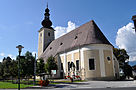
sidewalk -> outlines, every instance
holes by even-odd
[[[117,88],[128,87],[126,88],[131,87],[136,87],[136,81],[88,81],[84,82],[78,82],[68,83],[54,84],[55,85],[51,84],[47,87],[36,86],[30,87],[28,88],[33,89],[73,89],[77,88],[75,89],[80,88],[80,89],[83,88]]]
[[[20,90],[42,90],[40,89],[44,90],[45,89],[54,90],[58,89],[56,90],[68,90],[72,89],[73,90],[73,89],[80,90],[84,90],[82,89],[86,90],[84,89],[91,90],[89,89],[94,90],[115,90],[113,89],[122,90],[129,90],[127,89],[132,90],[136,90],[136,80],[134,81],[92,81],[80,82],[68,83],[54,84],[55,85],[51,84],[47,87],[36,86],[30,87],[23,89]],[[6,90],[19,90],[17,89],[3,89]],[[4,90],[2,89],[0,89],[0,90]]]

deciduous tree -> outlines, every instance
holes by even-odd
[[[37,60],[37,64],[36,67],[37,65],[36,70],[36,72],[39,76],[41,73],[45,73],[44,64],[45,66],[44,60],[42,58]]]
[[[47,62],[45,64],[45,70],[50,74],[51,74],[51,70],[57,70],[58,66],[57,68],[57,62],[56,62],[54,57],[52,56],[50,56],[47,60]]]
[[[127,53],[125,49],[120,49],[114,48],[113,50],[114,54],[116,57],[119,63],[119,68],[120,66],[121,70],[122,68],[125,75],[125,76],[129,76],[127,77],[132,76],[132,67],[129,65],[128,64],[129,55]]]

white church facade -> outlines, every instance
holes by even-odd
[[[55,78],[62,78],[65,76],[71,76],[71,77],[76,75],[80,76],[82,80],[87,79],[107,80],[111,80],[116,79],[119,77],[119,64],[116,58],[113,53],[113,46],[107,39],[93,20],[90,21],[84,24],[68,33],[56,39],[53,38],[55,37],[54,34],[55,30],[51,27],[52,23],[49,18],[49,15],[50,17],[48,6],[45,11],[45,17],[43,21],[42,22],[42,26],[43,26],[39,31],[38,51],[38,58],[42,58],[46,63],[47,58],[51,56],[52,54],[53,58],[54,56],[58,66],[57,74],[56,72]]]

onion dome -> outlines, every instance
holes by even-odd
[[[50,16],[49,12],[50,10],[48,8],[48,3],[47,5],[47,9],[46,7],[45,12],[44,17],[45,15],[44,19],[41,24],[42,24],[43,27],[47,28],[52,29],[51,25],[52,27],[52,22],[50,20],[49,16]]]

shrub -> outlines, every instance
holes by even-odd
[[[39,84],[42,86],[48,86],[49,82],[48,80],[40,80]]]
[[[70,76],[67,76],[67,78],[70,78]]]
[[[78,76],[74,76],[79,80],[81,80],[80,76],[76,75]]]
[[[71,81],[72,82],[73,82],[73,78],[69,76],[65,77],[67,76],[63,77],[66,79],[70,79]]]
[[[75,76],[76,78],[80,78],[80,76]]]
[[[64,75],[64,79],[67,79],[66,75],[65,77]]]

